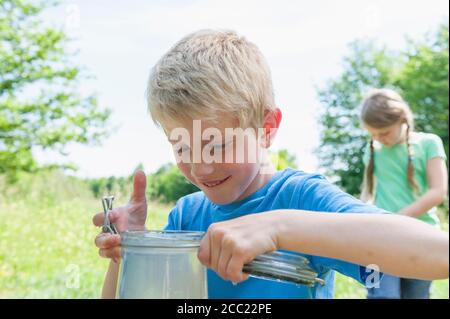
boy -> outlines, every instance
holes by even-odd
[[[375,264],[383,271],[398,275],[425,278],[448,278],[448,236],[415,220],[391,215],[373,206],[367,205],[338,189],[319,175],[288,169],[278,172],[273,171],[267,156],[267,150],[272,144],[281,121],[281,112],[275,105],[270,72],[264,58],[255,45],[231,31],[202,30],[186,37],[169,50],[152,69],[148,86],[148,106],[154,122],[161,126],[173,146],[178,166],[187,179],[199,187],[201,191],[181,198],[170,213],[167,229],[208,231],[201,243],[198,254],[200,261],[208,267],[208,293],[210,298],[331,298],[333,294],[334,269],[365,284],[373,274],[365,266]],[[259,254],[277,249],[292,250],[305,254],[326,285],[311,288],[303,286],[251,278],[242,273],[242,266]],[[147,206],[145,196],[146,179],[142,172],[137,172],[134,181],[134,191],[129,204],[113,209],[110,216],[119,231],[145,229]],[[101,234],[95,239],[101,256],[112,258],[103,289],[103,297],[114,297],[120,254],[120,235]],[[101,226],[103,213],[94,216],[94,225]]]

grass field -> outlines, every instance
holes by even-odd
[[[91,224],[91,218],[95,212],[101,211],[101,201],[93,198],[85,185],[78,181],[64,176],[46,175],[39,178],[27,177],[12,189],[0,184],[0,298],[99,298],[103,279],[108,262],[99,257],[93,242],[98,230]],[[337,275],[335,298],[365,298],[365,289],[351,279]],[[150,202],[149,209],[148,228],[157,229],[164,226],[170,206]],[[449,280],[434,281],[432,292],[432,298],[449,298]],[[128,199],[128,195],[119,196],[115,202],[121,203]]]

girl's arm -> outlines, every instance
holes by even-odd
[[[109,266],[105,279],[102,291],[102,298],[105,299],[114,299],[116,296],[116,291],[118,275],[119,271],[120,263],[113,260],[111,260]]]
[[[296,210],[281,210],[250,215],[211,225],[201,244],[198,255],[201,262],[214,270],[224,279],[239,282],[246,279],[248,275],[242,273],[242,267],[260,254],[278,249],[294,251],[306,254],[339,259],[365,266],[376,264],[379,270],[397,276],[429,280],[449,277],[449,238],[447,234],[423,222],[412,218],[391,214],[322,213]]]
[[[447,195],[448,187],[448,174],[444,159],[436,157],[427,161],[427,179],[429,187],[429,190],[415,202],[399,211],[399,214],[405,215],[411,217],[417,217],[425,213],[432,208],[442,203]]]

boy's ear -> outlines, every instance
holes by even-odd
[[[265,148],[269,148],[272,144],[275,137],[280,124],[282,118],[282,114],[280,109],[278,108],[274,108],[276,109],[270,111],[266,111],[265,114],[263,125],[263,133],[264,135],[262,139],[262,144],[261,146]]]

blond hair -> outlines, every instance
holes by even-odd
[[[154,122],[161,127],[168,123],[177,123],[179,119],[197,119],[217,121],[222,113],[227,113],[233,115],[239,120],[241,127],[250,127],[257,128],[262,125],[266,110],[273,110],[275,106],[271,76],[269,68],[262,54],[255,45],[233,31],[223,30],[200,30],[185,37],[173,46],[157,63],[152,69],[149,78],[147,92],[148,108]]]
[[[405,123],[407,126],[406,138],[408,162],[407,171],[407,179],[409,184],[416,193],[419,189],[414,177],[414,168],[412,158],[413,155],[411,146],[409,141],[410,135],[414,128],[414,122],[413,115],[409,106],[399,94],[392,90],[388,89],[372,89],[367,95],[364,100],[361,113],[361,121],[376,129],[384,128],[399,123]],[[373,199],[374,179],[374,158],[375,154],[374,147],[374,142],[372,138],[370,141],[370,159],[365,169],[361,195],[361,199],[365,201],[370,201]]]

